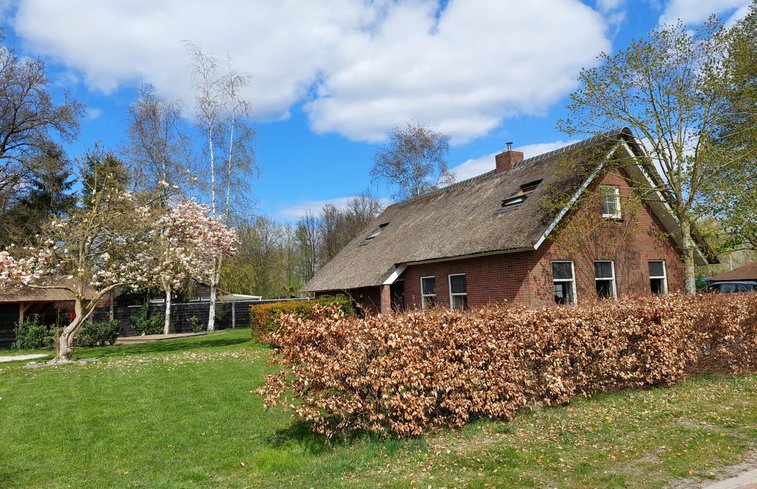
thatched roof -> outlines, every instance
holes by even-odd
[[[755,261],[742,266],[727,272],[724,272],[708,278],[708,282],[751,280],[757,280],[757,261]]]
[[[35,302],[65,302],[74,300],[73,294],[68,290],[61,288],[43,289],[31,287],[16,287],[14,288],[0,288],[0,303]],[[65,287],[70,287],[74,286],[74,281],[66,278],[59,278],[46,280],[43,284],[52,286],[53,285]],[[93,299],[96,293],[92,288],[86,286],[85,295],[85,299]]]
[[[548,192],[558,189],[561,193],[570,194],[576,193],[600,162],[619,144],[625,142],[636,157],[644,157],[643,152],[628,129],[621,129],[600,135],[554,151],[523,160],[511,169],[499,172],[492,171],[390,206],[349,243],[302,288],[306,292],[342,290],[379,285],[385,282],[400,265],[428,261],[490,253],[534,250],[541,244],[544,234],[560,214],[560,208],[548,210],[543,201]],[[520,206],[506,212],[501,212],[503,199],[517,193],[522,185],[541,180]],[[376,237],[367,242],[365,238],[375,229],[386,224]],[[571,173],[564,171],[566,161],[576,170]]]

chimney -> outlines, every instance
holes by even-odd
[[[495,173],[509,170],[512,168],[524,159],[524,153],[522,152],[512,150],[512,142],[507,142],[507,151],[497,154],[495,158],[496,166]]]

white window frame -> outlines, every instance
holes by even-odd
[[[552,260],[550,264],[551,265],[555,263],[570,263],[571,267],[572,279],[556,279],[554,276],[554,270],[552,266],[550,271],[552,274],[552,294],[554,297],[554,285],[556,281],[562,283],[567,282],[571,282],[571,289],[573,298],[573,302],[569,302],[569,304],[577,304],[578,300],[577,296],[576,283],[576,278],[574,262],[571,260]]]
[[[466,296],[466,305],[467,303],[467,278],[465,273],[458,273],[456,274],[448,274],[448,279],[449,301],[450,309],[455,309],[453,299],[454,296]],[[461,276],[466,277],[466,293],[453,293],[451,285],[451,278],[456,276]]]
[[[621,210],[620,187],[616,185],[600,185],[600,192],[601,200],[600,204],[602,208],[602,217],[610,219],[620,219],[622,215]],[[603,208],[608,196],[613,196],[616,213],[605,213]]]
[[[595,268],[594,272],[595,278],[595,287],[597,282],[602,281],[612,281],[612,287],[611,291],[612,295],[611,298],[617,298],[616,273],[615,275],[614,260],[594,260]],[[600,278],[596,276],[596,263],[610,263],[611,267],[611,277],[607,278]]]
[[[667,275],[666,264],[665,260],[648,260],[648,269],[650,282],[650,292],[651,290],[651,279],[663,279],[663,295],[668,293],[668,288]],[[652,276],[650,267],[649,266],[652,263],[662,263],[663,276]]]
[[[436,292],[436,282],[435,280],[436,276],[421,276],[420,279],[420,290],[422,306],[422,310],[426,310],[428,307],[427,302],[427,298],[435,298],[437,294],[436,293],[432,294],[427,294],[429,295],[424,294],[423,284],[423,280],[426,279],[433,278],[435,282],[435,286],[434,288]]]

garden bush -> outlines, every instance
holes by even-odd
[[[117,320],[93,323],[85,322],[75,338],[75,345],[82,347],[104,346],[114,344],[118,336],[120,328],[120,324]]]
[[[309,422],[315,431],[327,435],[355,431],[368,431],[401,437],[415,436],[440,426],[461,426],[476,416],[510,420],[518,410],[535,405],[555,405],[569,402],[572,397],[620,389],[670,385],[693,373],[757,371],[757,294],[707,295],[690,297],[678,295],[640,297],[570,306],[556,306],[534,309],[510,305],[496,305],[468,311],[436,310],[350,319],[337,307],[313,307],[307,318],[285,313],[279,317],[280,329],[271,335],[280,348],[275,358],[289,369],[268,377],[266,385],[257,392],[265,397],[266,406],[278,405],[294,410],[295,415]]]
[[[21,349],[49,349],[54,347],[55,341],[55,336],[53,328],[51,326],[41,323],[38,315],[34,314],[27,317],[22,324],[16,323],[15,328],[15,337],[14,348]]]
[[[250,325],[252,333],[252,337],[264,342],[272,342],[273,338],[270,334],[278,328],[278,319],[283,314],[292,314],[303,319],[311,318],[315,307],[335,305],[343,312],[345,317],[355,317],[355,309],[348,297],[341,295],[335,296],[326,296],[306,301],[302,300],[275,302],[250,306]]]
[[[143,303],[140,307],[139,311],[137,314],[130,316],[130,322],[133,328],[138,335],[144,335],[159,334],[163,333],[165,319],[163,315],[150,315],[148,303]]]

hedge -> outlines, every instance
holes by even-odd
[[[350,319],[337,308],[314,307],[308,319],[289,314],[280,316],[281,328],[271,335],[280,346],[276,359],[288,368],[267,378],[266,385],[259,390],[267,406],[280,405],[309,423],[314,431],[330,436],[336,433],[367,431],[400,437],[415,436],[442,426],[458,427],[477,417],[510,420],[518,410],[538,404],[553,405],[568,403],[572,397],[621,389],[670,385],[693,373],[757,371],[757,294],[706,295],[691,297],[679,295],[639,297],[573,306],[553,306],[535,310],[506,304],[467,311],[436,310]]]
[[[291,314],[304,319],[312,317],[313,311],[316,306],[326,306],[335,305],[344,313],[345,317],[353,317],[357,313],[349,297],[342,295],[326,296],[311,300],[302,300],[275,302],[250,306],[250,325],[253,338],[269,343],[273,338],[269,335],[278,328],[278,320],[282,314]]]
[[[118,337],[120,329],[120,323],[116,320],[111,321],[89,323],[85,322],[76,336],[74,340],[75,346],[86,347],[113,345]]]

